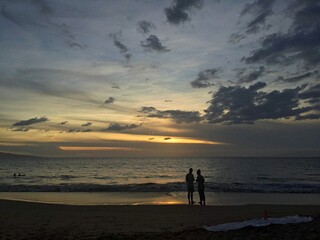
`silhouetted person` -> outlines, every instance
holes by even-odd
[[[196,180],[198,184],[198,189],[200,201],[200,205],[206,205],[205,203],[205,199],[204,188],[205,190],[204,182],[205,182],[204,178],[201,174],[201,170],[199,168],[197,171],[197,178]]]
[[[188,199],[189,205],[193,205],[195,202],[193,200],[194,184],[195,178],[194,180],[194,175],[192,174],[193,170],[191,167],[189,170],[189,172],[186,176],[187,189],[188,193]]]

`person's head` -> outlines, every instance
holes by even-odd
[[[193,171],[193,169],[191,167],[189,170],[189,173],[192,173]]]
[[[201,170],[199,168],[197,171],[197,175],[201,175]]]

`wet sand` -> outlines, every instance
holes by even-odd
[[[110,206],[76,206],[0,200],[0,239],[276,239],[320,239],[320,222],[317,217],[320,213],[320,206],[300,205],[255,205],[233,206],[206,206],[168,205]],[[274,225],[262,228],[250,228],[222,233],[211,233],[201,229],[204,225],[214,225],[222,223],[246,220],[256,218],[262,218],[264,210],[268,210],[270,217],[281,217],[291,215],[304,215],[316,217],[314,221],[308,223],[284,225]]]

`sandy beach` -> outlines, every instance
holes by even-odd
[[[202,239],[206,238],[213,239],[233,239],[236,235],[238,239],[246,239],[250,236],[262,234],[270,239],[280,239],[275,236],[282,236],[282,239],[316,239],[320,237],[320,222],[317,217],[320,213],[320,206],[286,205],[255,205],[233,206],[208,206],[204,207],[198,206],[176,205],[102,206],[76,206],[53,204],[48,204],[16,201],[0,200],[0,239],[137,239]],[[275,225],[262,228],[250,228],[222,233],[212,233],[202,229],[203,226],[258,218],[262,218],[264,210],[268,210],[270,217],[279,217],[291,215],[301,215],[314,216],[315,220],[309,223],[279,226]]]

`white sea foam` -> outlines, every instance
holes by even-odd
[[[254,219],[241,222],[236,222],[221,224],[213,226],[205,226],[204,229],[211,231],[217,232],[220,231],[226,231],[239,229],[250,226],[257,227],[262,227],[267,226],[273,224],[290,224],[308,222],[312,221],[312,217],[299,216],[295,215],[296,216],[288,216],[280,218],[268,218],[267,220],[263,219]]]

